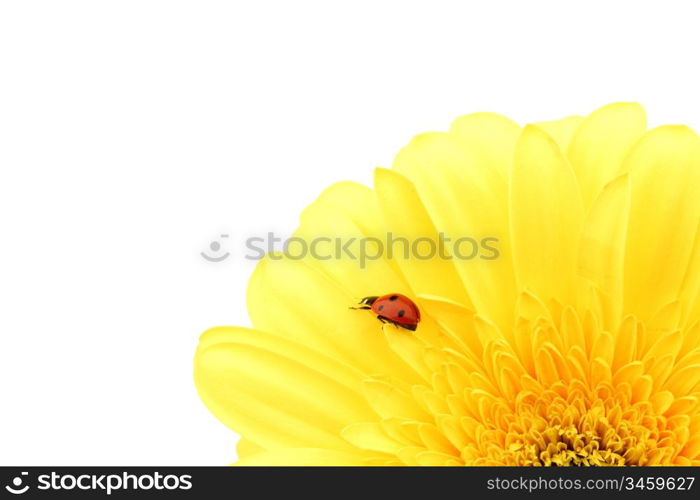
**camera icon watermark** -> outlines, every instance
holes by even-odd
[[[210,262],[221,262],[225,260],[230,256],[230,252],[226,251],[222,246],[222,242],[215,239],[210,242],[207,251],[200,252],[201,257]],[[228,239],[229,235],[227,234],[221,234],[220,236],[221,240]]]
[[[23,486],[25,476],[28,476],[28,472],[21,472],[20,475],[13,478],[10,485],[6,485],[5,488],[7,491],[13,494],[18,495],[26,493],[29,489],[29,484],[24,484]]]

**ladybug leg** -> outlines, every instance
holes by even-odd
[[[384,324],[391,324],[395,326],[398,326],[397,323],[392,320],[391,319],[381,315],[379,315],[378,314],[377,319]]]
[[[371,306],[361,306],[359,307],[349,307],[349,309],[358,310],[370,310],[371,308]]]

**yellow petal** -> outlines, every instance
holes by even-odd
[[[577,176],[581,189],[584,206],[588,208],[598,196],[603,187],[615,177],[625,156],[646,130],[646,116],[643,108],[638,103],[614,103],[602,107],[585,118],[574,135],[566,153]],[[610,211],[609,216],[618,212]]]
[[[696,322],[683,330],[683,341],[682,346],[679,352],[679,357],[684,357],[696,350],[700,347],[700,322]]]
[[[613,365],[613,369],[616,370],[635,359],[637,347],[637,337],[638,325],[636,319],[632,316],[627,316],[622,322],[616,335]]]
[[[423,446],[405,446],[398,451],[397,455],[404,464],[410,466],[417,466],[421,465],[417,459],[418,454],[422,453],[426,451]]]
[[[310,347],[332,358],[340,359],[366,373],[386,373],[405,380],[414,382],[418,380],[414,372],[397,357],[382,336],[381,323],[368,311],[348,309],[358,302],[359,298],[353,296],[338,286],[325,275],[306,263],[287,259],[273,260],[271,256],[266,256],[257,266],[249,282],[248,291],[248,309],[254,327],[259,330],[275,332],[279,335]]]
[[[456,466],[463,465],[463,463],[455,457],[447,454],[434,451],[424,451],[417,454],[416,457],[418,464],[424,466]]]
[[[583,121],[583,117],[577,115],[573,115],[562,119],[550,121],[538,122],[533,125],[535,125],[542,130],[558,144],[560,151],[566,151],[569,145],[571,140],[577,132]]]
[[[444,435],[456,449],[461,450],[470,443],[467,436],[459,422],[458,418],[452,415],[442,415],[437,418],[437,423],[438,427]]]
[[[669,378],[663,386],[675,394],[675,396],[680,397],[685,396],[690,394],[700,380],[700,364],[691,365],[677,371],[671,376]]]
[[[658,391],[650,397],[650,401],[656,413],[660,415],[664,414],[669,408],[672,404],[674,400],[673,394],[669,391]]]
[[[393,439],[387,434],[379,423],[371,422],[360,422],[349,425],[342,430],[342,437],[358,448],[367,450],[395,454],[405,445]]]
[[[450,300],[442,297],[427,295],[419,295],[420,302],[429,314],[434,317],[442,329],[462,344],[463,348],[461,352],[464,354],[471,354],[470,358],[480,359],[483,348],[476,334],[474,326],[474,312],[462,304]]]
[[[421,438],[428,449],[452,455],[457,455],[459,452],[439,430],[435,425],[425,423],[419,426],[418,430]]]
[[[680,331],[676,330],[665,334],[659,338],[653,346],[648,350],[644,356],[644,359],[663,356],[664,355],[671,355],[674,359],[680,350],[682,343],[682,335]]]
[[[681,453],[685,456],[691,458],[691,459],[700,456],[700,437],[695,437],[689,441],[684,448]],[[693,465],[699,465],[694,463]]]
[[[470,302],[464,287],[455,269],[449,248],[443,248],[440,238],[433,222],[425,209],[412,183],[399,173],[378,167],[375,171],[375,184],[380,210],[387,228],[391,229],[392,241],[397,244],[384,249],[392,252],[391,256],[401,270],[410,285],[414,295],[429,294],[441,296],[469,306]]]
[[[452,124],[450,131],[466,148],[475,153],[493,168],[499,172],[504,180],[509,177],[515,146],[521,130],[518,125],[506,117],[493,113],[474,113],[457,118]]]
[[[391,349],[404,363],[412,368],[414,374],[418,374],[422,379],[422,382],[431,380],[432,372],[426,363],[425,356],[425,344],[416,336],[402,331],[395,327],[386,325],[382,330],[387,343]],[[410,378],[404,377],[404,381]]]
[[[652,391],[653,382],[652,378],[648,375],[643,375],[636,380],[632,385],[633,389],[633,402],[642,401],[647,401]]]
[[[264,451],[245,457],[238,461],[235,465],[240,466],[361,466],[366,465],[368,457],[366,454],[358,453],[346,452],[333,449],[309,448],[282,448],[266,451]]]
[[[616,385],[626,382],[630,383],[636,380],[643,375],[643,363],[639,361],[633,361],[623,366],[617,370],[613,377],[613,383]]]
[[[340,430],[350,422],[374,418],[374,413],[360,394],[302,362],[285,357],[284,348],[277,352],[230,340],[208,342],[198,349],[195,359],[195,383],[202,399],[210,410],[225,424],[265,448],[284,447],[332,446],[343,449],[348,447],[339,437]],[[258,333],[250,331],[250,336]]]
[[[236,448],[237,454],[240,459],[265,451],[265,449],[246,438],[243,437],[239,439]]]
[[[621,318],[623,304],[621,300],[624,282],[624,265],[627,224],[629,213],[630,186],[628,175],[623,175],[608,184],[594,203],[586,218],[584,223],[579,256],[579,273],[594,283],[602,293],[604,301],[603,308],[605,316],[604,325],[611,330],[615,330]]]
[[[612,364],[614,353],[614,340],[611,334],[605,331],[603,331],[597,335],[593,343],[591,351],[591,358],[599,358],[605,361],[608,365]]]
[[[385,258],[378,245],[384,245],[388,231],[382,222],[374,191],[363,185],[351,182],[340,182],[328,188],[310,205],[301,214],[300,225],[293,236],[305,242],[307,251],[304,258],[300,243],[290,244],[289,258],[299,259],[334,282],[335,286],[344,289],[351,296],[361,298],[367,296],[396,292],[411,295],[409,287],[395,262]],[[387,292],[377,291],[378,282],[382,285]]]
[[[698,406],[699,402],[697,396],[688,396],[675,399],[666,412],[666,415],[670,416],[672,415],[687,414],[691,414]]]
[[[353,391],[360,392],[362,388],[363,373],[350,365],[328,357],[308,347],[277,335],[265,332],[252,330],[240,327],[214,327],[201,334],[199,350],[222,344],[235,344],[251,346],[268,351],[282,353],[287,357],[298,361],[320,372]]]
[[[646,371],[652,378],[654,391],[658,391],[663,385],[674,369],[674,356],[671,354],[667,354],[652,358],[651,358],[645,362]]]
[[[567,350],[574,346],[578,346],[585,350],[587,349],[585,338],[582,325],[578,316],[573,308],[569,306],[570,307],[565,308],[562,314],[561,327],[561,333]]]
[[[390,418],[388,419],[382,419],[381,425],[385,432],[395,441],[411,445],[416,445],[423,446],[417,431],[418,422],[410,422],[397,418]]]
[[[438,231],[442,231],[449,240],[447,246],[455,257],[454,264],[462,280],[476,312],[486,315],[500,326],[511,327],[515,292],[510,249],[507,204],[507,183],[493,166],[465,147],[451,134],[432,133],[418,136],[396,156],[393,168],[410,179],[415,186]]]
[[[601,358],[594,358],[591,363],[591,385],[595,387],[602,383],[606,382],[609,383],[612,377],[611,372],[609,365],[606,361]]]
[[[538,378],[544,385],[549,386],[557,382],[561,378],[558,372],[550,350],[541,347],[537,352],[535,358],[535,365],[538,377]]]
[[[694,242],[686,272],[681,288],[680,297],[683,303],[683,317],[685,325],[690,326],[700,320],[700,220],[697,231],[696,229]]]
[[[417,405],[413,398],[395,386],[385,381],[374,379],[369,379],[364,381],[364,387],[367,400],[372,408],[383,418],[388,418],[397,417],[412,420],[426,420],[430,418],[430,415]]]
[[[633,150],[623,166],[630,174],[632,193],[625,263],[625,311],[637,314],[640,318],[648,320],[663,306],[673,301],[678,297],[688,265],[700,214],[700,138],[688,128],[679,126],[665,126],[649,131]]]
[[[570,166],[560,152],[555,142],[537,127],[529,126],[524,130],[517,147],[511,187],[511,216],[514,264],[520,288],[528,288],[545,301],[555,298],[565,305],[573,305],[575,300],[576,274],[579,237],[582,225],[583,211],[577,181]]]

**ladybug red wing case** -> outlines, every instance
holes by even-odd
[[[366,297],[361,300],[358,309],[369,309],[376,314],[378,319],[383,322],[391,323],[397,326],[411,331],[415,331],[420,320],[420,311],[414,302],[409,298],[401,294],[394,293],[377,297],[375,296]]]

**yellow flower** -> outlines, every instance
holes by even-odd
[[[521,127],[499,114],[480,113],[457,118],[449,132],[421,134],[397,155],[392,169],[377,169],[373,189],[347,181],[331,187],[303,212],[297,235],[300,239],[373,237],[385,242],[387,234],[438,241],[440,231],[453,241],[465,236],[498,238],[498,258],[439,258],[425,259],[396,253],[362,263],[346,255],[330,259],[268,255],[258,266],[249,283],[248,306],[254,329],[221,326],[203,333],[195,360],[195,381],[204,403],[222,422],[243,436],[238,447],[240,465],[700,465],[700,138],[685,126],[664,126],[647,131],[644,110],[636,104],[618,102],[588,115]],[[416,332],[378,323],[370,312],[348,309],[364,296],[401,293],[413,298],[424,316]],[[316,254],[332,250],[333,243],[324,239]]]

